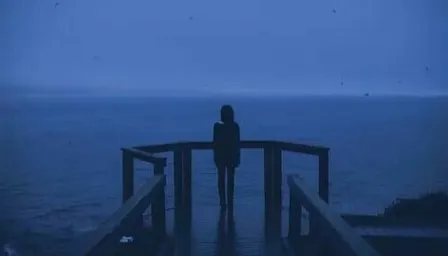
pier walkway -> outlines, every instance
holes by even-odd
[[[425,255],[423,250],[433,249],[435,253],[430,255],[448,255],[448,236],[441,235],[431,236],[434,232],[429,231],[410,237],[411,229],[406,230],[406,235],[385,236],[380,234],[388,224],[378,216],[342,216],[331,209],[329,205],[329,148],[277,141],[241,141],[241,149],[259,149],[264,151],[264,202],[243,202],[236,199],[233,211],[221,212],[218,205],[204,205],[193,201],[192,177],[194,170],[192,163],[192,150],[212,150],[212,142],[184,142],[158,145],[140,146],[122,149],[123,159],[122,187],[123,205],[101,225],[74,246],[74,255],[159,255],[188,256],[217,255],[221,256],[252,255],[280,256],[285,255],[335,255],[358,256],[397,255]],[[299,176],[288,175],[286,184],[282,184],[282,155],[285,151],[316,156],[318,164],[318,194],[311,190]],[[134,184],[134,160],[145,161],[153,166],[153,173],[151,179],[139,189],[135,191]],[[173,154],[174,210],[166,208],[166,176],[167,154]],[[289,207],[282,206],[282,189],[289,191]],[[143,213],[149,209],[151,213],[149,221]],[[255,204],[264,204],[264,212],[255,211],[261,207]],[[309,213],[306,221],[303,217],[305,211]],[[432,228],[438,228],[436,223]]]

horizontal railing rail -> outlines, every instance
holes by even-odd
[[[166,179],[164,175],[156,175],[150,179],[147,183],[130,198],[114,213],[94,231],[83,237],[81,242],[74,248],[79,252],[74,255],[105,255],[104,252],[110,250],[111,244],[118,243],[118,241],[107,241],[109,237],[116,238],[111,236],[120,225],[127,223],[138,222],[141,215],[151,204],[153,206],[152,211],[165,211],[164,204],[162,209],[158,209],[154,207],[164,195],[164,188],[166,183]],[[164,236],[165,220],[160,214],[152,214],[154,231],[157,237]]]
[[[122,196],[123,206],[103,225],[89,236],[91,241],[82,247],[85,253],[99,250],[99,246],[109,233],[113,231],[113,227],[118,225],[127,215],[133,218],[132,225],[143,226],[142,213],[151,205],[153,225],[160,237],[166,237],[166,216],[165,193],[164,188],[159,191],[157,200],[151,201],[146,193],[156,193],[149,191],[153,185],[148,183],[134,195],[134,160],[140,160],[151,164],[154,168],[154,176],[159,177],[164,176],[167,163],[164,153],[173,153],[174,196],[175,200],[175,223],[185,219],[191,219],[192,188],[191,184],[192,168],[192,150],[213,150],[213,141],[196,141],[194,142],[182,142],[122,148]],[[264,153],[265,207],[266,220],[280,226],[282,174],[282,152],[287,151],[318,156],[319,186],[319,196],[328,203],[329,197],[329,149],[324,147],[269,140],[245,140],[240,143],[241,149],[262,149]],[[156,178],[151,178],[152,183]],[[162,182],[165,184],[165,177]]]
[[[318,244],[325,250],[330,250],[335,255],[358,256],[379,256],[380,254],[373,249],[348,223],[343,220],[341,216],[330,209],[329,205],[308,188],[306,186],[303,181],[296,177],[289,175],[287,181],[290,191],[289,229],[288,238],[291,244],[296,244],[301,238],[301,224],[302,206],[310,213],[310,236],[318,240]]]
[[[278,147],[286,151],[301,153],[305,154],[316,155],[324,154],[328,152],[329,148],[318,146],[309,145],[286,142],[271,140],[244,140],[240,142],[240,147],[243,149],[262,149],[268,146],[273,146]],[[181,148],[187,148],[193,150],[209,150],[213,149],[213,143],[210,141],[195,141],[193,142],[182,142],[162,144],[152,145],[138,146],[133,148],[135,149],[152,153],[162,153],[172,151]]]
[[[242,140],[240,143],[240,149],[263,149],[265,152],[265,179],[267,187],[270,179],[272,182],[277,183],[276,179],[281,179],[281,164],[282,152],[291,152],[317,156],[319,159],[318,174],[319,190],[319,194],[324,201],[329,202],[329,148],[321,146],[317,146],[272,140]],[[176,156],[176,152],[190,152],[188,154],[191,159],[191,150],[213,150],[213,142],[209,141],[187,141],[185,142],[181,142],[162,144],[137,146],[132,149],[141,152],[146,152],[149,154],[166,153],[173,152]],[[275,190],[279,190],[276,185],[272,188]],[[191,174],[187,173],[187,179]],[[181,177],[181,175],[176,175],[177,177]],[[274,166],[269,167],[272,163]],[[179,158],[175,158],[175,162]]]
[[[154,164],[155,165],[160,165],[164,167],[166,166],[166,158],[162,157],[158,157],[153,155],[150,153],[134,148],[122,148],[122,150],[124,153],[128,153],[132,155],[134,159],[136,159],[150,163]]]

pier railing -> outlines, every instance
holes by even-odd
[[[380,256],[380,254],[373,249],[348,223],[343,220],[341,216],[330,209],[329,205],[325,202],[309,189],[306,186],[303,181],[296,177],[289,175],[287,181],[290,191],[289,222],[289,226],[288,239],[290,244],[298,248],[294,248],[295,250],[306,249],[302,251],[312,251],[311,255],[328,255],[328,252],[332,252],[332,255],[361,256]],[[310,220],[315,224],[310,224],[313,228],[307,237],[301,235],[302,207],[306,209],[310,215]],[[301,246],[309,248],[300,248]],[[304,238],[311,238],[306,240]]]
[[[82,239],[81,243],[76,245],[77,255],[115,255],[120,248],[120,239],[122,235],[133,235],[133,232],[139,230],[150,235],[152,242],[150,246],[155,246],[163,242],[166,236],[166,219],[165,192],[166,178],[164,174],[164,169],[166,166],[166,158],[153,156],[145,152],[130,148],[122,148],[123,178],[123,205],[93,232],[90,233]],[[139,160],[152,164],[154,171],[154,176],[134,194],[134,179],[129,174],[130,170],[134,171],[134,158]],[[152,226],[144,230],[142,215],[151,206],[152,222]]]
[[[314,146],[278,141],[245,140],[240,143],[241,149],[260,149],[264,151],[264,156],[265,206],[266,211],[273,209],[281,210],[282,162],[282,152],[292,152],[310,155],[317,156],[318,160],[318,189],[320,197],[327,203],[329,200],[329,148],[318,146]],[[173,153],[174,165],[174,176],[175,202],[178,204],[191,204],[191,190],[192,150],[213,150],[213,142],[203,141],[205,142],[183,142],[135,147],[131,149],[141,152],[145,152],[149,155],[164,153]],[[129,181],[133,180],[133,169],[129,167],[123,169],[123,191],[127,191],[123,199],[128,199],[130,191],[133,191],[133,183]]]
[[[152,218],[153,226],[149,229],[144,229],[144,232],[150,233],[154,245],[157,241],[162,242],[165,236],[165,207],[163,203],[165,199],[164,189],[166,181],[165,175],[157,175],[153,177],[144,185],[111,216],[94,231],[82,239],[82,243],[77,245],[74,249],[78,251],[73,255],[115,255],[120,248],[120,240],[123,235],[134,235],[132,232],[143,228],[141,217],[144,211],[150,206],[152,207]],[[127,231],[121,232],[117,229],[123,228]]]
[[[123,157],[122,162],[123,187],[122,194],[123,206],[105,223],[88,237],[89,242],[82,247],[86,253],[81,255],[87,255],[92,252],[99,252],[113,228],[121,224],[127,219],[131,219],[134,224],[142,225],[142,213],[151,205],[153,225],[152,230],[160,245],[166,237],[165,196],[165,179],[166,153],[173,154],[174,197],[175,209],[175,231],[180,226],[188,228],[188,224],[178,224],[191,218],[192,188],[191,180],[192,176],[192,151],[197,150],[213,150],[213,142],[180,142],[176,143],[122,148]],[[318,237],[327,242],[332,239],[342,245],[332,245],[335,250],[348,253],[340,255],[378,255],[365,243],[361,237],[356,235],[342,218],[329,209],[329,148],[278,141],[241,141],[240,145],[241,149],[260,149],[264,151],[265,223],[275,226],[274,236],[281,237],[282,181],[282,152],[292,152],[316,156],[318,161],[318,194],[314,194],[306,189],[300,181],[290,176],[288,180],[291,196],[290,223],[290,240],[298,238],[297,231],[300,227],[299,220],[301,206],[305,207],[310,213],[310,235]],[[154,177],[141,189],[134,194],[134,159],[141,160],[152,164],[154,168]]]

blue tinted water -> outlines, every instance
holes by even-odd
[[[233,103],[244,139],[274,139],[330,146],[331,201],[334,208],[341,212],[360,213],[377,213],[397,197],[411,197],[431,191],[442,190],[448,191],[448,104],[448,98],[364,97],[312,97],[259,99],[243,98],[182,99],[132,98],[22,98],[1,102],[0,137],[0,243],[10,245],[24,255],[64,254],[70,241],[90,230],[121,204],[121,147],[184,140],[210,140],[212,124],[218,119],[220,104]],[[263,212],[263,195],[262,152],[245,150],[237,175],[235,196],[242,206],[254,212]],[[193,156],[194,171],[193,182],[194,203],[206,206],[216,204],[215,172],[211,159],[211,153],[198,153]],[[317,184],[316,158],[288,153],[284,155],[285,173],[300,173],[315,189]],[[136,167],[138,184],[142,184],[149,175],[149,168],[140,162]],[[245,222],[247,233],[258,223]],[[168,177],[168,194],[171,195],[172,178]],[[172,200],[168,199],[168,207],[172,207]],[[169,159],[169,169],[173,162]]]

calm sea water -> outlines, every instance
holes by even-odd
[[[244,98],[181,99],[135,98],[26,98],[11,100],[1,103],[0,136],[0,243],[12,245],[23,255],[63,254],[68,250],[67,245],[76,237],[91,230],[120,205],[121,191],[121,147],[186,140],[211,140],[211,125],[217,120],[221,104],[230,103],[234,106],[244,139],[271,139],[330,146],[331,201],[334,208],[343,213],[377,213],[398,197],[412,197],[432,191],[448,190],[448,98],[372,97],[299,97],[262,99]],[[242,166],[238,171],[236,185],[236,199],[241,205],[253,203],[262,213],[263,184],[262,152],[252,150],[243,152]],[[194,153],[193,202],[199,205],[217,205],[215,174],[210,153]],[[288,153],[284,157],[284,172],[301,174],[314,189],[317,185],[317,160],[312,157]],[[138,184],[142,184],[150,175],[148,166],[139,162],[136,167]],[[169,176],[167,193],[171,195],[172,180]],[[172,201],[168,199],[168,207],[172,207]],[[169,170],[173,162],[169,157]]]

